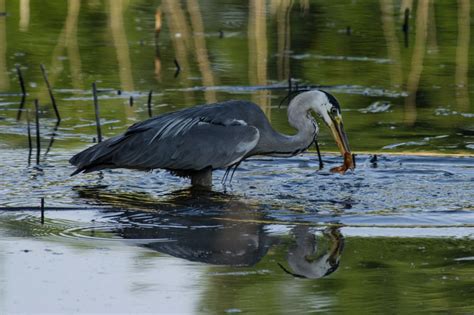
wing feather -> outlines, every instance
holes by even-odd
[[[122,135],[114,137],[83,151],[71,158],[70,162],[78,167],[74,174],[83,171],[99,170],[103,168],[124,168],[147,169],[163,168],[171,170],[200,170],[207,167],[218,168],[226,167],[240,161],[257,145],[260,135],[259,131],[256,127],[249,125],[248,121],[259,115],[261,110],[253,103],[236,101],[196,107],[155,117],[145,121],[134,124]]]

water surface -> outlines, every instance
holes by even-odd
[[[406,2],[385,0],[368,2],[286,1],[154,1],[130,0],[49,2],[0,0],[0,37],[0,313],[98,313],[239,313],[280,314],[313,312],[380,313],[390,310],[397,313],[432,312],[473,313],[474,284],[474,159],[474,112],[472,102],[471,6],[469,1],[418,1],[409,10],[407,34],[402,33]],[[342,161],[327,129],[321,125],[320,143],[326,168],[319,170],[315,152],[284,159],[256,157],[240,165],[231,184],[222,185],[223,170],[214,173],[214,192],[193,191],[186,180],[161,171],[144,173],[120,169],[72,177],[68,158],[92,144],[97,136],[91,90],[93,81],[98,85],[102,132],[106,138],[124,131],[129,125],[154,115],[205,103],[234,99],[251,100],[259,105],[279,132],[294,133],[287,123],[285,98],[289,88],[321,87],[335,95],[342,105],[345,126],[353,150],[358,154],[356,170],[343,176],[328,171]],[[27,117],[34,122],[33,99],[40,101],[40,159],[36,166],[35,131],[31,124],[33,149],[29,155]],[[58,126],[39,64],[45,65],[62,118]],[[16,67],[23,73],[27,95],[22,102]],[[42,218],[39,210],[40,198],[45,198],[46,210]],[[146,105],[152,90],[151,107]]]

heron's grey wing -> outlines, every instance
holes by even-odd
[[[175,132],[155,139],[151,141],[143,141],[149,139],[150,135],[142,137],[138,135],[120,143],[122,153],[113,157],[112,163],[120,167],[127,167],[147,169],[162,168],[173,170],[200,170],[207,167],[218,168],[226,167],[240,161],[258,143],[259,133],[256,128],[240,124],[228,125],[222,125],[200,122],[184,132]]]
[[[257,128],[247,125],[243,122],[229,121],[229,124],[219,123],[214,123],[183,117],[180,123],[166,119],[163,123],[168,124],[167,128],[158,127],[152,128],[135,128],[121,136],[112,138],[78,154],[69,161],[78,167],[76,173],[83,171],[88,172],[108,168],[124,168],[147,169],[162,168],[172,170],[200,170],[207,167],[220,168],[234,164],[244,158],[248,152],[252,150],[259,141],[259,132]]]
[[[197,170],[207,166],[215,168],[227,166],[228,162],[238,160],[241,153],[246,151],[260,135],[257,125],[253,120],[260,121],[265,118],[263,113],[254,103],[239,101],[228,101],[209,105],[198,106],[175,112],[164,114],[132,125],[124,134],[111,138],[77,154],[70,159],[70,163],[78,167],[73,175],[83,171],[87,172],[107,168],[115,168],[119,167],[145,169],[158,168],[181,169],[190,169]]]

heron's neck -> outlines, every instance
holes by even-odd
[[[292,101],[288,109],[288,123],[298,131],[295,135],[287,135],[279,133],[275,131],[273,135],[265,147],[266,154],[273,154],[293,155],[305,150],[310,146],[318,132],[318,127],[316,122],[312,117],[309,111],[310,109],[306,102]]]
[[[304,99],[299,98],[291,102],[288,108],[288,123],[298,131],[296,135],[290,136],[286,136],[287,140],[287,144],[289,147],[293,146],[306,148],[312,143],[318,132],[318,126],[315,120],[311,115],[310,111],[309,102]]]

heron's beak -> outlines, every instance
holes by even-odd
[[[349,169],[354,169],[355,167],[347,136],[344,129],[343,124],[341,119],[332,119],[331,124],[329,124],[331,131],[339,149],[344,159],[344,163],[342,166],[331,169],[331,171],[335,172],[344,173]]]

